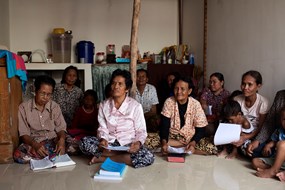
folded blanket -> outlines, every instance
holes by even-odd
[[[6,50],[0,50],[0,58],[2,58],[6,56],[7,70],[8,76],[6,77],[11,78],[15,76],[18,76],[21,81],[22,85],[22,90],[25,91],[27,82],[27,73],[24,61],[22,57],[16,54]]]

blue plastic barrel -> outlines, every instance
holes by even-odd
[[[94,62],[94,53],[95,49],[94,44],[90,41],[79,41],[77,44],[76,49],[78,61],[78,63],[89,63],[93,64]]]

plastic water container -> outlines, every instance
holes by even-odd
[[[78,41],[76,48],[76,52],[78,60],[78,63],[89,63],[93,64],[94,62],[94,55],[95,49],[94,44],[90,41],[80,41],[79,43]]]
[[[52,33],[51,36],[52,57],[53,62],[56,63],[70,63],[71,61],[71,45],[73,35],[65,33],[61,34],[56,33]]]

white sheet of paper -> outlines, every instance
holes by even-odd
[[[185,147],[175,148],[177,147],[168,146],[168,153],[176,153],[180,154],[185,153]],[[189,154],[189,155],[193,153],[190,151],[186,153]]]
[[[130,147],[124,146],[112,146],[108,145],[108,147],[103,147],[106,149],[116,151],[127,151],[131,148]]]
[[[220,123],[214,137],[214,144],[217,145],[222,145],[227,144],[238,141],[240,139],[241,129],[241,125],[237,124],[224,123]]]

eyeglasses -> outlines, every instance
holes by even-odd
[[[39,96],[44,97],[50,98],[52,95],[52,93],[38,92]]]

